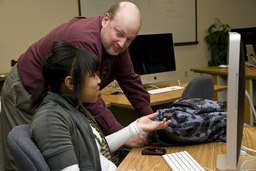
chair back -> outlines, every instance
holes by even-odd
[[[214,96],[214,82],[212,76],[208,75],[205,75],[195,78],[191,81],[189,83],[186,87],[182,95],[182,98],[200,98],[213,100]]]
[[[23,170],[32,171],[50,171],[50,170],[45,160],[37,146],[35,144],[30,137],[29,132],[29,124],[25,124],[27,125],[21,125],[14,127],[11,131],[8,136],[8,143],[10,150],[15,162],[18,171],[25,171]]]

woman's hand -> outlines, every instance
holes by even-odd
[[[137,122],[139,127],[144,131],[146,132],[153,131],[166,128],[171,122],[171,120],[167,120],[166,122],[166,118],[162,119],[164,120],[160,122],[152,121],[151,119],[159,115],[158,111],[157,113],[155,113],[141,117],[142,118],[139,118]]]

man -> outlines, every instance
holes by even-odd
[[[93,53],[99,57],[101,64],[100,69],[96,72],[102,81],[100,89],[102,89],[115,79],[116,79],[133,106],[141,116],[153,113],[150,104],[149,94],[144,90],[139,76],[134,72],[128,49],[129,45],[139,32],[140,26],[140,13],[138,8],[133,4],[129,2],[121,2],[111,7],[104,16],[90,17],[78,17],[74,18],[68,22],[58,26],[37,42],[30,46],[26,52],[19,57],[18,62],[11,70],[3,85],[1,98],[2,102],[1,124],[2,128],[3,149],[5,158],[5,170],[11,170],[15,168],[13,164],[12,159],[7,146],[7,136],[10,130],[17,125],[30,123],[34,112],[31,108],[30,101],[31,93],[43,80],[40,70],[40,66],[42,61],[47,55],[54,40],[64,40],[79,48],[85,49]],[[99,94],[98,102],[91,104],[84,104],[88,110],[92,113],[105,135],[115,132],[123,127],[117,122],[110,110],[107,109],[104,102]],[[126,143],[126,146],[133,147],[139,147],[148,143],[145,133],[137,136]]]

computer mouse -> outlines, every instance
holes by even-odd
[[[123,92],[119,90],[115,90],[111,92],[111,95],[116,95],[123,94]]]

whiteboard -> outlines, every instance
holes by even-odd
[[[149,34],[168,33],[172,33],[174,42],[176,45],[183,44],[192,44],[197,43],[197,29],[196,0],[129,0],[138,6],[136,7],[140,8],[142,24],[139,34]],[[104,15],[111,5],[116,3],[121,0],[78,0],[79,6],[79,15],[88,17]]]

